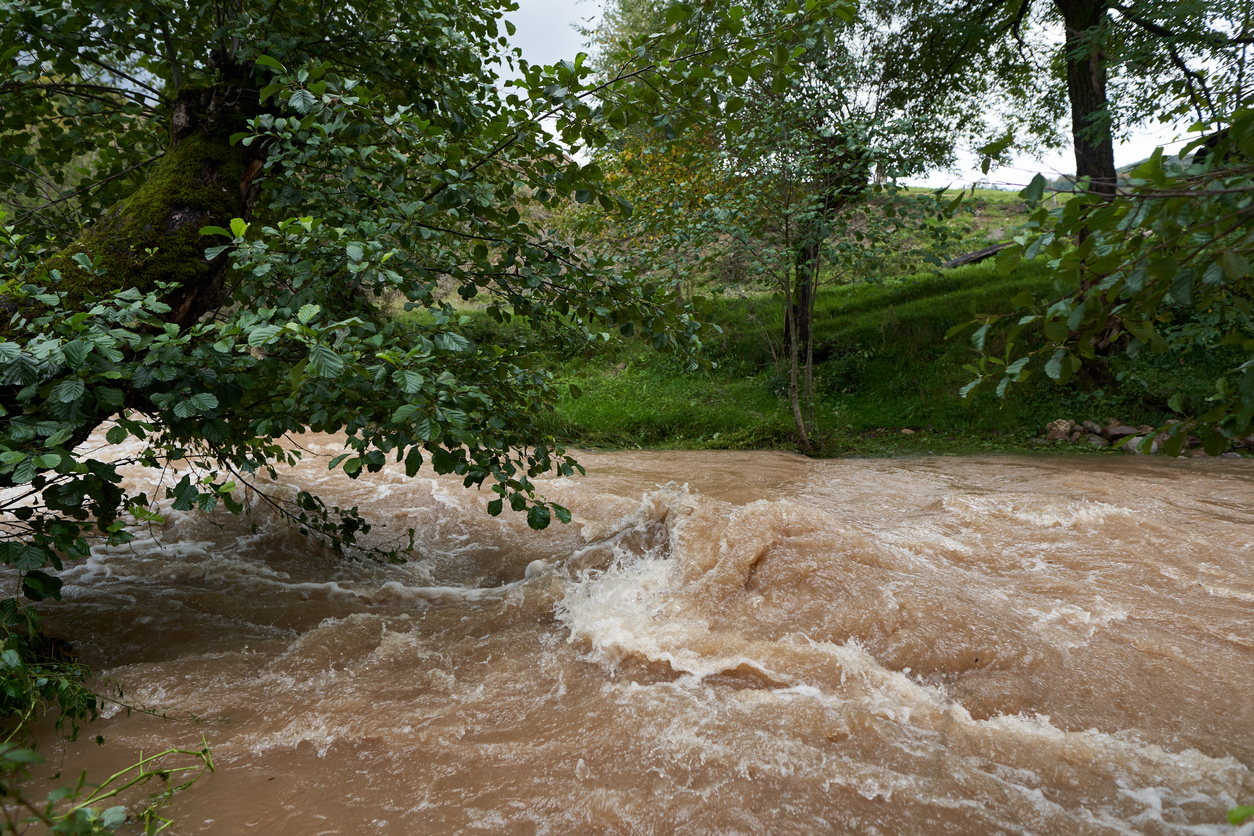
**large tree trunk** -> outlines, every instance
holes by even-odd
[[[1065,60],[1068,95],[1071,108],[1073,138],[1077,178],[1088,177],[1091,191],[1106,197],[1114,197],[1117,181],[1106,86],[1107,78],[1105,59],[1100,42],[1100,32],[1107,17],[1108,3],[1104,0],[1054,0],[1055,6],[1063,16],[1066,29]]]
[[[258,192],[258,179],[262,166],[259,148],[230,143],[231,134],[244,129],[259,107],[246,79],[239,84],[220,83],[213,88],[183,91],[171,109],[171,146],[146,181],[135,193],[105,214],[70,245],[44,263],[49,275],[61,274],[50,288],[66,293],[60,307],[66,317],[89,307],[92,299],[132,287],[143,293],[161,289],[161,282],[174,285],[164,290],[163,301],[171,307],[164,319],[185,328],[222,302],[224,280],[231,262],[226,252],[209,261],[203,256],[207,247],[222,241],[200,235],[203,226],[228,227],[232,218],[249,218]],[[48,313],[44,304],[29,300],[18,301],[0,294],[0,340],[23,340],[9,323],[15,311],[28,318]],[[109,414],[87,415],[67,446],[82,442]],[[10,415],[23,409],[17,399],[18,385],[0,387],[0,403]],[[127,392],[127,406],[143,410],[148,404],[141,392]],[[73,258],[80,253],[88,256],[97,267],[93,272],[83,269]],[[252,102],[250,109],[241,108],[240,101]]]
[[[171,147],[153,169],[147,181],[135,193],[98,220],[81,238],[47,262],[46,268],[59,270],[62,277],[56,289],[69,292],[64,304],[71,308],[81,305],[88,297],[132,287],[144,293],[156,289],[159,282],[178,284],[163,299],[172,308],[166,319],[182,326],[191,324],[221,301],[223,281],[230,264],[227,252],[210,261],[203,256],[207,247],[224,241],[203,237],[198,230],[207,225],[227,228],[234,217],[249,219],[257,194],[257,178],[263,166],[257,148],[229,143],[231,134],[244,129],[251,114],[229,100],[248,96],[237,87],[223,84],[209,89],[185,90],[171,109]],[[104,276],[91,275],[72,260],[76,253],[84,253],[104,267]]]

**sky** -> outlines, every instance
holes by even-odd
[[[506,16],[518,29],[511,41],[523,50],[524,57],[531,63],[551,64],[564,59],[573,59],[576,54],[583,50],[583,37],[574,30],[573,24],[597,18],[600,11],[600,3],[595,0],[518,0],[520,9]]]
[[[601,7],[599,0],[518,0],[520,10],[506,17],[518,27],[512,42],[522,49],[528,62],[548,64],[573,57],[584,48],[583,37],[574,30],[573,24],[590,25],[599,15]],[[1004,188],[1025,186],[1038,171],[1050,179],[1075,171],[1074,158],[1070,147],[1038,160],[1029,156],[1021,157],[991,172],[988,178],[993,184]],[[1147,158],[1157,144],[1166,144],[1169,151],[1177,149],[1183,142],[1171,142],[1179,135],[1173,126],[1146,130],[1115,147],[1116,166],[1123,166]],[[935,187],[947,185],[966,186],[984,178],[974,155],[966,154],[958,172],[938,172],[911,182],[916,185]]]

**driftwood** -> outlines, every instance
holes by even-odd
[[[993,256],[1013,243],[1012,241],[1007,241],[984,248],[976,251],[958,256],[953,259],[942,264],[941,268],[952,268],[981,261]]]

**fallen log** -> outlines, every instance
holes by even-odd
[[[981,261],[993,256],[1013,243],[1013,241],[1007,241],[984,248],[976,251],[958,256],[951,260],[943,263],[941,266],[942,269],[952,268]]]

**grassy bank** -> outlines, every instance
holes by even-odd
[[[824,455],[880,455],[1036,449],[1047,423],[1057,418],[1159,424],[1173,415],[1166,402],[1177,391],[1195,408],[1203,403],[1208,384],[1229,362],[1222,354],[1198,348],[1130,358],[1121,352],[1089,366],[1067,387],[1057,386],[1037,369],[1005,399],[980,389],[965,403],[957,392],[972,376],[961,367],[976,358],[965,333],[947,341],[946,331],[977,313],[1010,312],[1010,299],[1025,289],[1047,296],[1055,290],[1044,264],[1025,264],[1009,277],[998,276],[990,262],[936,274],[924,274],[887,282],[822,288],[815,308],[816,389]],[[678,359],[657,353],[642,340],[623,340],[581,361],[552,355],[545,360],[560,381],[578,386],[582,397],[563,396],[549,420],[554,436],[575,446],[707,449],[794,448],[796,436],[788,406],[786,366],[778,362],[783,324],[780,298],[769,294],[714,298],[707,316],[722,330],[706,342],[707,370],[686,373]],[[472,313],[469,334],[476,339],[500,339],[502,327]]]

